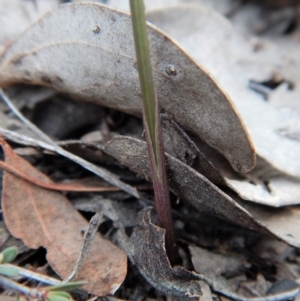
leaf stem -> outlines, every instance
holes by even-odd
[[[159,107],[154,88],[150,56],[149,44],[148,40],[143,0],[130,0],[130,5],[132,17],[132,22],[139,75],[143,104],[143,118],[149,158],[151,169],[155,198],[155,202],[160,224],[166,231],[166,252],[172,265],[179,261],[179,256],[174,232],[170,201],[165,164],[165,157],[163,147],[161,127],[159,112]]]

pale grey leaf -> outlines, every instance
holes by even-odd
[[[82,99],[91,101],[135,115],[141,116],[141,100],[130,16],[120,12],[98,4],[79,3],[62,6],[46,15],[31,27],[13,43],[6,50],[0,59],[0,86],[5,86],[20,82],[50,86],[60,91],[70,93]],[[246,130],[236,111],[227,95],[212,78],[209,73],[192,59],[169,37],[152,25],[148,23],[148,29],[154,80],[160,106],[172,116],[178,124],[215,148],[226,157],[236,171],[247,172],[255,165],[254,151]]]

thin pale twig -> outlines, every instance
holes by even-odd
[[[0,95],[5,103],[16,116],[33,132],[44,141],[52,145],[55,145],[55,142],[48,136],[37,127],[23,115],[11,101],[1,88],[0,89]]]
[[[80,165],[84,168],[88,170],[107,181],[109,183],[120,188],[122,190],[137,198],[141,198],[136,188],[121,181],[112,173],[85,160],[75,155],[64,150],[56,145],[52,145],[45,142],[40,141],[30,137],[16,133],[17,132],[10,131],[0,127],[0,134],[7,139],[23,145],[38,147],[60,154],[62,156],[67,158],[76,163]]]
[[[38,142],[41,144],[47,145],[47,147],[42,147],[48,150],[51,145],[51,150],[73,161],[102,178],[109,183],[120,188],[122,190],[137,198],[140,198],[138,191],[133,187],[121,181],[112,173],[104,169],[105,168],[98,167],[83,159],[65,150],[59,146],[54,142],[44,133],[40,130],[25,117],[22,114],[14,105],[10,100],[3,92],[0,88],[0,94],[5,101],[5,102],[9,107],[26,125],[30,129],[38,135],[42,140],[46,140],[48,143],[42,142]]]
[[[79,255],[75,264],[70,274],[64,279],[63,283],[68,282],[75,278],[78,273],[82,267],[83,264],[85,259],[89,252],[92,243],[100,224],[104,220],[103,215],[99,212],[97,212],[91,219],[90,221],[88,230],[86,231],[84,235],[83,242]]]
[[[0,285],[5,288],[13,290],[26,295],[30,295],[31,294],[31,290],[30,288],[20,284],[6,277],[0,275]]]
[[[120,188],[113,186],[103,186],[105,187],[97,186],[76,186],[76,184],[68,183],[47,183],[32,177],[29,175],[23,172],[0,160],[0,168],[12,174],[17,177],[37,186],[47,189],[57,191],[61,191],[84,192],[103,192],[120,191]]]

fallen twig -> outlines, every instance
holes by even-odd
[[[112,173],[81,158],[71,153],[70,153],[55,145],[51,145],[45,142],[40,141],[18,133],[2,128],[0,128],[0,134],[7,139],[24,145],[38,147],[57,153],[64,157],[69,159],[74,162],[80,165],[84,168],[90,171],[98,176],[102,178],[109,183],[120,188],[122,190],[137,198],[141,198],[136,188],[121,181]]]
[[[55,152],[73,161],[102,178],[109,183],[120,188],[122,190],[137,198],[141,197],[140,196],[137,189],[121,181],[112,173],[108,171],[103,168],[96,166],[85,160],[65,150],[52,141],[51,138],[41,131],[25,117],[21,113],[5,95],[0,88],[0,94],[5,101],[5,102],[9,107],[26,125],[30,129],[42,138],[42,139],[47,141],[47,143],[39,141],[35,146],[39,146],[44,148]],[[1,128],[1,134],[8,138],[5,134],[5,130]],[[39,140],[31,139],[31,141],[35,140],[35,143]],[[14,135],[10,135],[10,137],[17,137]],[[22,138],[24,141],[24,137],[29,138],[29,137],[23,136]]]

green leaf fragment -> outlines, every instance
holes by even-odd
[[[52,301],[71,301],[73,300],[70,294],[66,292],[62,291],[55,291],[53,292],[51,291],[48,293],[47,300]]]
[[[76,289],[85,284],[87,283],[84,281],[76,281],[78,282],[73,282],[63,283],[58,285],[52,286],[45,288],[45,290],[53,292],[63,291],[67,291]]]
[[[17,256],[18,254],[18,249],[16,247],[12,246],[5,249],[1,252],[1,256],[0,259],[1,264],[6,263],[12,262]]]

